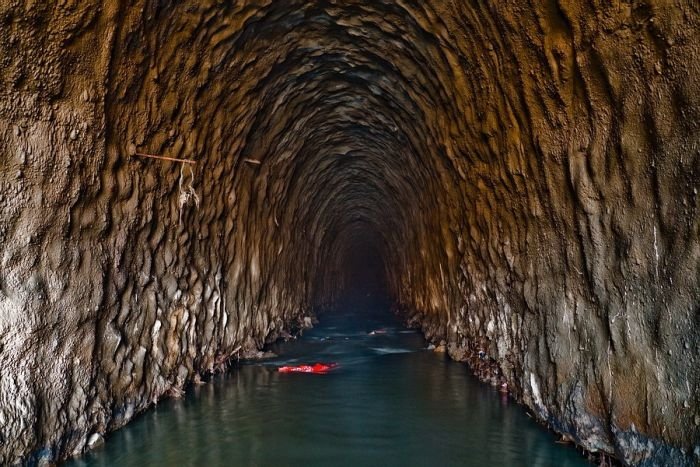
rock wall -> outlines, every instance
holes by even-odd
[[[77,456],[100,434],[118,427],[162,396],[178,394],[187,382],[276,337],[334,295],[343,282],[343,261],[359,247],[380,253],[396,303],[433,338],[446,340],[452,357],[468,361],[483,379],[503,385],[546,423],[588,449],[610,453],[629,464],[700,463],[700,197],[700,65],[700,8],[693,2],[504,1],[495,3],[434,1],[369,2],[365,0],[192,2],[158,0],[38,2],[7,0],[0,9],[0,463],[31,462]],[[146,158],[141,153],[192,160],[194,165]]]

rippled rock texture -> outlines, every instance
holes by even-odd
[[[186,383],[285,332],[319,304],[331,301],[342,282],[344,264],[361,248],[384,261],[388,286],[398,303],[434,340],[444,339],[452,356],[467,361],[483,379],[503,384],[541,419],[588,449],[610,453],[630,464],[700,463],[700,197],[700,11],[696,1],[479,1],[172,1],[160,0],[44,2],[5,0],[0,7],[0,463],[34,462],[76,455],[164,395],[178,394]],[[195,165],[148,159],[137,152],[195,160]]]

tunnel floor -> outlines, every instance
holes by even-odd
[[[389,310],[389,302],[377,293],[356,292],[341,305],[320,315],[320,323],[297,339],[271,345],[275,359],[244,363],[237,369],[190,390],[184,398],[167,400],[108,437],[106,445],[67,465],[73,466],[272,465],[324,466],[329,465],[438,465],[567,466],[590,465],[573,447],[557,444],[555,436],[527,417],[524,410],[495,389],[477,381],[464,366],[430,350],[419,332],[406,328]],[[325,375],[278,373],[277,367],[317,361],[337,362],[340,367]]]

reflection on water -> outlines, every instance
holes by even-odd
[[[424,350],[426,343],[419,334],[407,331],[389,314],[385,303],[365,298],[336,311],[321,315],[321,323],[298,340],[274,345],[273,349],[280,357],[274,360],[251,363],[192,390],[184,399],[163,402],[121,430],[109,436],[105,446],[70,464],[74,466],[201,466],[208,465],[255,466],[418,465],[576,466],[589,464],[572,448],[555,444],[555,438],[528,418],[522,409],[491,388],[476,381],[462,364],[450,361],[443,355]],[[275,369],[281,364],[312,363],[317,361],[337,361],[341,367],[326,375],[280,374]],[[379,329],[383,331],[372,335],[368,332]]]

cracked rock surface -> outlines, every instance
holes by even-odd
[[[399,309],[486,381],[504,385],[541,420],[589,450],[610,453],[628,465],[696,465],[700,459],[700,13],[698,2],[549,0],[477,2],[437,0],[199,1],[149,0],[40,2],[7,0],[0,3],[0,464],[45,462],[78,455],[162,397],[179,393],[186,383],[308,321],[315,308],[332,301],[344,280],[343,265],[358,249],[369,248],[384,262],[386,283]],[[192,160],[194,165],[146,158],[139,153]]]

